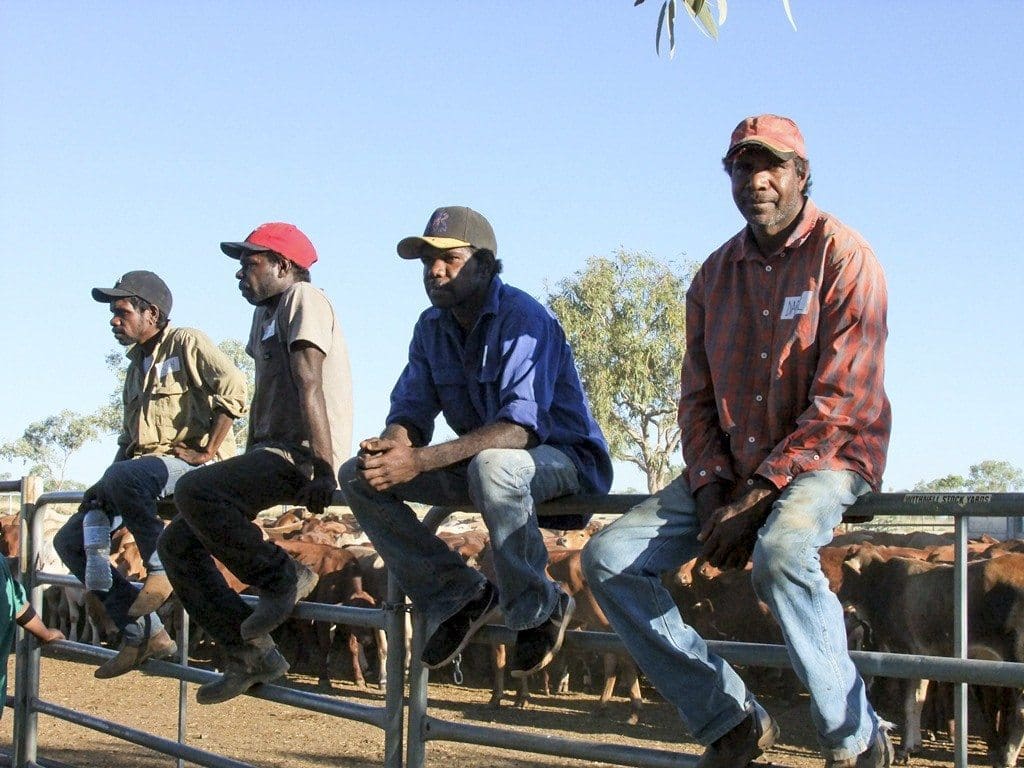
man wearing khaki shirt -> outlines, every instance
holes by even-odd
[[[123,632],[119,653],[96,669],[96,678],[113,678],[136,668],[148,658],[164,658],[177,650],[155,612],[172,591],[155,545],[164,525],[157,514],[157,500],[173,493],[178,480],[197,466],[236,454],[232,422],[247,411],[247,390],[243,374],[206,335],[195,329],[169,326],[172,294],[161,278],[149,271],[131,271],[122,276],[111,289],[93,288],[92,295],[96,301],[110,304],[110,327],[117,342],[128,348],[129,363],[123,390],[123,421],[115,460],[98,482],[87,490],[79,510],[56,535],[55,546],[66,566],[84,583],[86,558],[83,541],[83,522],[87,511],[98,506],[106,512],[114,527],[124,525],[134,536],[147,571],[147,579],[141,592],[113,568],[111,589],[98,593],[112,621]]]

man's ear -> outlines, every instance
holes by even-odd
[[[810,166],[809,161],[804,164],[804,171],[801,178],[801,192],[806,194],[807,183],[810,178],[811,170]]]

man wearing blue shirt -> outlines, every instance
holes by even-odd
[[[502,282],[494,232],[484,216],[466,207],[444,207],[433,212],[423,236],[407,237],[396,246],[400,257],[422,262],[424,285],[432,306],[422,313],[414,329],[407,364],[391,394],[391,407],[382,436],[361,441],[358,455],[342,466],[339,483],[350,507],[414,606],[425,615],[427,636],[421,659],[431,670],[449,663],[500,607],[508,627],[518,632],[512,676],[526,676],[546,666],[559,648],[575,604],[545,573],[547,554],[538,525],[536,503],[575,493],[607,493],[612,480],[611,462],[603,435],[592,417],[564,333],[556,318],[534,298]],[[469,566],[422,524],[405,500],[444,506],[473,505],[481,514],[491,536],[497,585]],[[439,412],[457,436],[454,440],[429,446]],[[545,527],[569,528],[585,526],[586,517],[545,518]]]

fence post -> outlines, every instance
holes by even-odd
[[[38,715],[30,702],[38,697],[39,676],[38,672],[41,654],[38,641],[19,626],[16,636],[15,687],[15,700],[13,734],[13,765],[17,768],[23,768],[36,762]],[[38,524],[35,519],[36,502],[41,492],[41,482],[38,477],[28,476],[21,479],[21,508],[19,524],[19,576],[33,608],[42,616],[42,588],[36,586],[34,561],[38,544]]]

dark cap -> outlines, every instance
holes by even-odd
[[[742,148],[753,145],[763,147],[782,160],[788,160],[797,157],[808,159],[803,137],[796,123],[788,118],[770,114],[745,118],[733,131],[725,158],[729,159]]]
[[[157,307],[165,318],[169,316],[172,306],[172,295],[169,289],[162,279],[154,273],[149,271],[140,270],[127,272],[116,282],[113,288],[93,288],[91,292],[93,299],[99,302],[108,303],[122,298],[137,297]]]
[[[439,207],[431,216],[422,236],[413,236],[402,239],[397,246],[397,252],[403,259],[418,259],[424,246],[442,250],[467,246],[476,248],[489,250],[496,255],[497,251],[496,239],[492,228],[487,219],[477,212],[467,207],[457,206]]]
[[[308,237],[292,224],[280,222],[271,222],[260,225],[241,242],[222,242],[220,246],[222,251],[232,258],[239,259],[246,253],[272,251],[301,267],[307,269],[318,260],[315,249]]]

